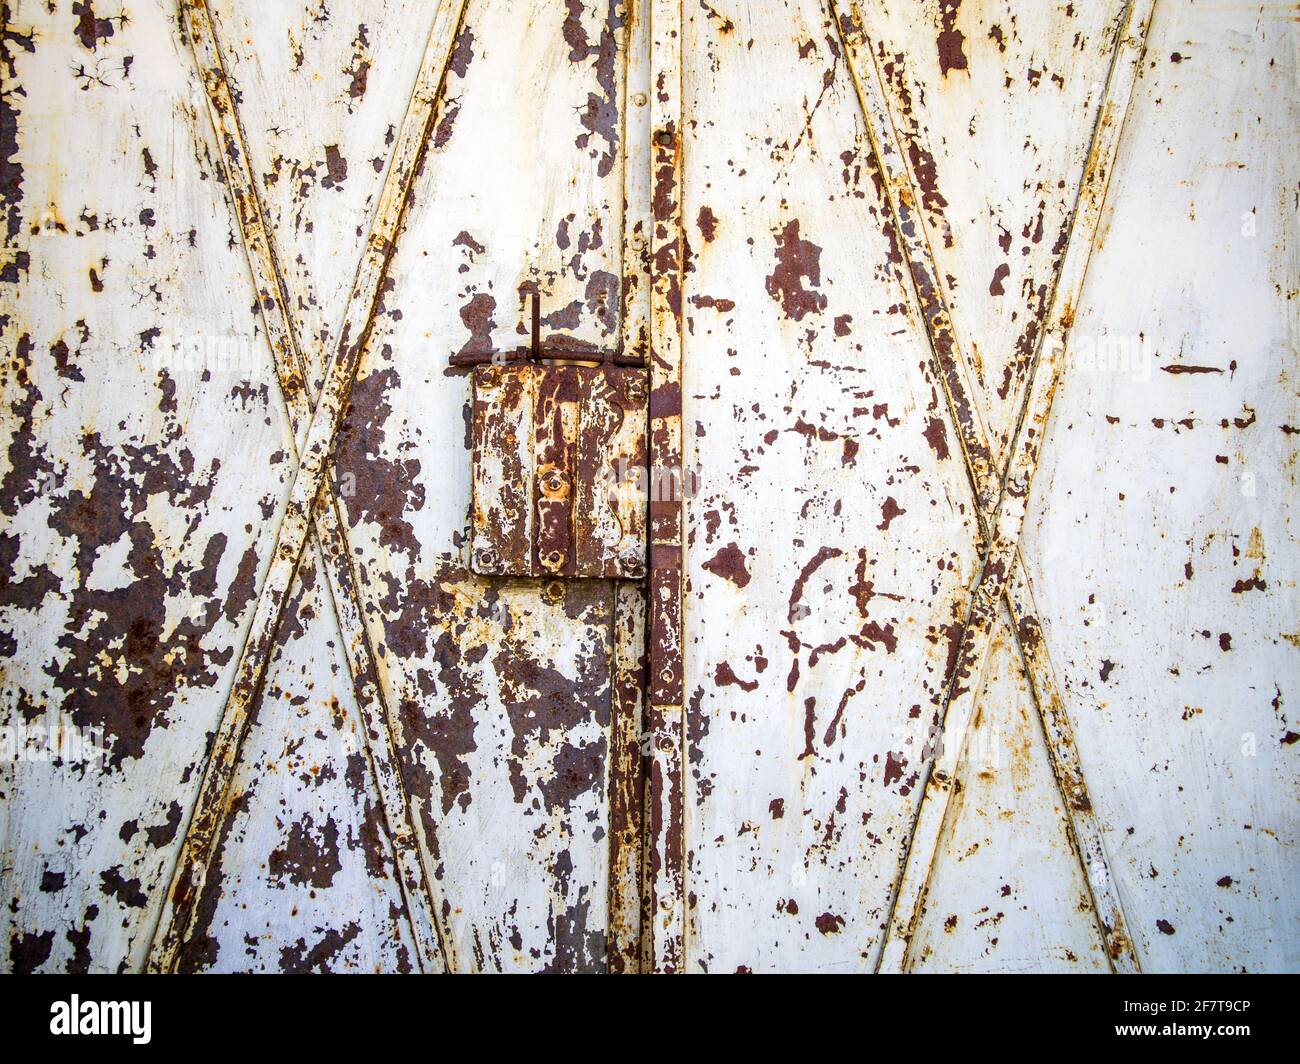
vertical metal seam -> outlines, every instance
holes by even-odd
[[[835,0],[829,0],[832,16],[851,61],[850,66],[870,139],[882,172],[888,205],[909,267],[908,293],[915,297],[975,494],[979,531],[986,541],[984,575],[990,550],[998,541],[997,511],[989,508],[991,470],[987,434],[978,405],[970,402],[969,368],[953,329],[924,220],[916,210],[915,183],[904,159],[900,173],[889,170],[891,154],[903,159],[898,133],[881,89],[875,55],[868,40],[865,61],[835,12]],[[1052,766],[1067,815],[1067,830],[1093,900],[1094,913],[1114,970],[1136,970],[1139,964],[1124,928],[1122,909],[1109,870],[1065,710],[1033,609],[1032,596],[1019,551],[1017,526],[1016,543],[1005,563],[1011,577],[1001,590],[1011,614],[1026,673],[1034,693]],[[907,950],[936,856],[932,852],[906,932],[898,968],[905,968]],[[1109,101],[1117,60],[1133,11],[1121,21],[1107,84]],[[1073,239],[1080,204],[1094,172],[1090,165],[1085,172],[1070,224]],[[918,271],[928,270],[933,300],[927,305]],[[884,963],[896,922],[892,910],[881,959]],[[911,846],[893,902],[897,902],[911,865]],[[1056,285],[1065,274],[1065,256],[1054,283],[1051,308],[1058,308]],[[959,653],[945,705],[946,712],[963,658]],[[1018,434],[1024,424],[1033,391],[1027,386]],[[1097,132],[1094,128],[1089,163],[1099,158]],[[1025,630],[1041,635],[1036,647],[1026,646]],[[965,729],[951,753],[960,758]],[[997,610],[997,598],[991,598],[987,607],[990,619]],[[1035,354],[1034,370],[1047,334],[1045,330]],[[1116,135],[1105,170],[1109,171],[1118,139]],[[972,691],[980,686],[981,674],[970,678]],[[944,825],[940,821],[934,838],[936,849]],[[1096,230],[1096,217],[1087,243],[1091,247]],[[854,1],[854,17],[861,30],[861,19]],[[921,805],[931,791],[928,778]],[[1126,108],[1132,85],[1123,91]],[[891,141],[885,141],[885,129],[893,130]],[[1026,496],[1032,467],[1023,487]],[[969,614],[962,642],[969,634]],[[1141,22],[1144,34],[1150,13]],[[1099,122],[1106,105],[1099,105]],[[987,657],[987,644],[978,659]]]
[[[611,691],[611,728],[609,779],[610,837],[607,892],[608,903],[607,970],[619,973],[640,972],[644,816],[644,766],[641,749],[646,674],[645,663],[647,598],[639,586],[612,583],[611,646],[615,663]],[[649,28],[647,0],[627,0],[624,17],[620,115],[622,168],[621,265],[617,350],[623,355],[645,335],[645,317],[641,312],[643,291],[649,279],[642,235],[632,232],[640,226],[648,208],[649,142],[640,138],[641,122],[630,117],[649,102],[633,103],[633,71],[640,79],[642,41]],[[623,700],[623,683],[630,674],[641,697],[635,700],[630,718]],[[644,531],[649,538],[649,520]]]
[[[242,743],[250,724],[249,709],[260,697],[274,639],[322,489],[348,397],[373,325],[383,284],[410,200],[410,191],[427,149],[429,132],[466,0],[439,0],[419,74],[388,167],[374,219],[350,291],[340,338],[299,451],[300,459],[265,580],[259,590],[255,610],[202,779],[150,945],[147,966],[152,970],[170,970],[176,963],[216,851],[222,814],[226,809]],[[440,945],[447,968],[454,968],[452,944],[439,926]],[[435,875],[425,860],[426,888],[432,893]],[[184,0],[196,9],[205,0]],[[350,339],[355,325],[359,325],[355,342]],[[437,903],[429,897],[437,916]]]
[[[684,486],[682,462],[681,399],[683,335],[681,318],[684,239],[682,224],[682,0],[652,0],[650,29],[652,211],[650,353],[650,608],[648,708],[649,770],[645,808],[647,866],[642,874],[648,924],[644,966],[655,972],[679,972],[685,967],[686,931],[684,748],[685,744],[682,639]]]

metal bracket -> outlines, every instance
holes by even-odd
[[[472,381],[472,571],[484,576],[640,579],[646,574],[647,458],[647,370],[609,365],[540,364],[529,362],[474,367]]]

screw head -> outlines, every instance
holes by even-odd
[[[638,376],[630,376],[626,381],[624,391],[627,402],[638,405],[646,401],[647,394],[645,382]]]

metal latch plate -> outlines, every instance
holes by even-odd
[[[522,363],[476,366],[473,373],[472,426],[472,488],[473,496],[471,566],[474,572],[486,576],[640,579],[646,572],[647,370],[643,368]]]

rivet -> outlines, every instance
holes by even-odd
[[[627,379],[625,386],[625,396],[630,403],[639,404],[645,401],[646,397],[646,390],[644,381],[639,376],[632,376]]]
[[[638,92],[633,95],[632,100],[633,104],[638,107],[646,106],[647,98],[645,94],[640,92]]]

